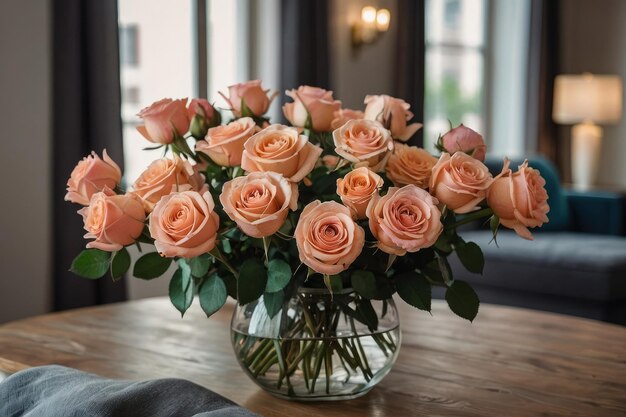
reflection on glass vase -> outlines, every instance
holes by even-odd
[[[243,369],[259,386],[277,397],[305,401],[352,399],[365,394],[379,382],[390,370],[397,358],[401,336],[397,309],[392,299],[378,301],[362,299],[350,289],[332,294],[325,289],[300,288],[292,298],[286,300],[281,310],[273,318],[269,317],[263,300],[237,307],[232,318],[231,337],[236,356]]]

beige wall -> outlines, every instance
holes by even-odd
[[[568,0],[561,2],[562,12],[560,23],[560,50],[561,70],[565,73],[575,73],[588,72],[600,74],[619,74],[626,82],[626,0]],[[622,115],[622,121],[617,125],[604,127],[604,135],[601,164],[598,183],[626,188],[626,117]],[[569,140],[569,129],[561,129],[565,132],[561,140]]]
[[[0,322],[7,321],[45,312],[50,308],[50,231],[51,227],[50,198],[50,142],[51,138],[50,119],[50,43],[49,4],[47,0],[1,0],[0,8],[0,176],[3,180],[5,192],[0,207]]]
[[[396,53],[397,21],[397,6],[396,1],[387,0],[383,1],[359,0],[332,0],[330,7],[330,36],[331,86],[334,90],[336,98],[342,100],[344,108],[362,109],[365,95],[370,94],[393,94],[393,75]],[[388,8],[391,12],[391,25],[389,31],[382,36],[373,44],[365,45],[356,53],[351,49],[351,23],[360,18],[360,10],[367,5],[372,5],[379,8]]]

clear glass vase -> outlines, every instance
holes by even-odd
[[[332,294],[325,289],[299,288],[293,297],[286,300],[277,315],[270,319],[262,298],[244,306],[237,306],[231,322],[231,337],[235,353],[241,366],[254,382],[270,393],[281,398],[304,401],[352,399],[365,394],[377,384],[390,370],[397,358],[401,340],[397,308],[392,300],[363,300],[350,289]]]

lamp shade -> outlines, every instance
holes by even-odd
[[[580,75],[560,75],[555,78],[554,95],[553,119],[556,123],[565,124],[572,124],[587,121],[602,124],[619,122],[622,114],[622,81],[619,76],[584,74]]]

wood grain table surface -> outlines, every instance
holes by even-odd
[[[113,378],[140,379],[171,377],[186,378],[219,393],[264,416],[296,417],[319,416],[588,416],[626,416],[626,327],[559,315],[484,304],[473,324],[454,316],[441,301],[434,302],[432,315],[401,306],[402,346],[397,363],[388,376],[367,395],[355,400],[335,402],[300,403],[277,399],[262,391],[240,369],[231,348],[229,330],[232,307],[228,306],[208,320],[195,305],[182,320],[166,298],[155,298],[50,314],[0,325],[0,370],[13,372],[22,368],[47,364],[60,364]]]

